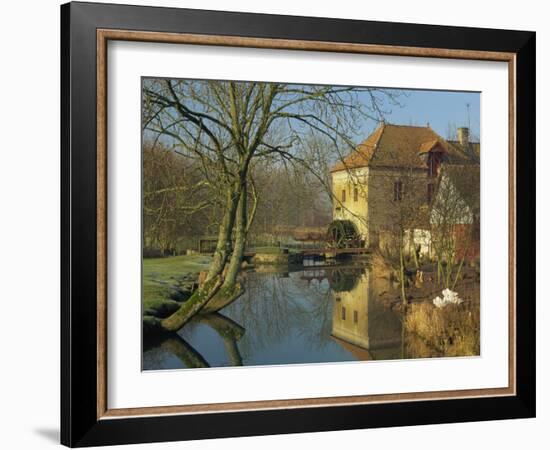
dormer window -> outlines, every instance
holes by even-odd
[[[435,177],[438,175],[441,162],[441,153],[439,152],[430,152],[428,156],[428,177]]]

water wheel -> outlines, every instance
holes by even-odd
[[[330,248],[346,248],[359,246],[360,242],[360,236],[354,223],[349,220],[334,220],[329,226],[327,233],[327,242]]]

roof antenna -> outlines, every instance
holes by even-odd
[[[467,113],[467,124],[469,130],[470,128],[470,103],[466,103]]]

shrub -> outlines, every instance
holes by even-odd
[[[436,308],[430,303],[424,302],[410,305],[404,319],[405,329],[407,333],[407,347],[412,357],[459,356],[474,356],[480,354],[480,324],[479,303],[450,304],[442,308]]]

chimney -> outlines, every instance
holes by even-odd
[[[465,127],[461,127],[457,129],[457,133],[458,141],[461,146],[467,146],[469,143],[469,128]]]

